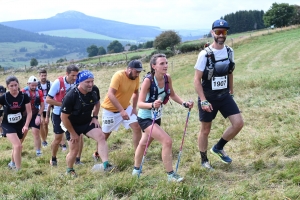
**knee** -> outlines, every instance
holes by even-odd
[[[172,148],[172,139],[169,137],[168,137],[164,139],[163,144],[164,147]]]
[[[199,137],[200,135],[203,136],[208,137],[209,133],[210,133],[210,129],[208,128],[201,128],[200,134]]]
[[[14,145],[14,150],[17,151],[22,151],[23,146],[20,142],[20,144]]]
[[[242,119],[238,121],[234,124],[233,125],[234,128],[239,131],[240,130],[242,129],[244,125],[244,121]]]

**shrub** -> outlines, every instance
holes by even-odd
[[[198,43],[192,44],[183,44],[177,48],[179,49],[177,50],[180,50],[180,52],[185,53],[193,51],[199,51],[203,49],[204,43],[202,42]]]
[[[136,56],[132,56],[129,60],[137,60],[142,58],[142,56],[138,55],[134,55]]]

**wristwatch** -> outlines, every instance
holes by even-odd
[[[98,120],[98,116],[94,116],[91,118],[94,118]]]
[[[37,114],[37,116],[42,116],[39,114]]]

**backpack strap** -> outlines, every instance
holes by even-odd
[[[208,71],[208,78],[206,79],[210,80],[213,75],[215,63],[215,60],[213,52],[209,47],[209,46],[205,48],[206,53],[207,52],[206,56],[208,60],[208,64],[210,65],[206,66],[206,68]]]
[[[64,76],[63,78],[62,76],[58,78],[60,84],[59,91],[55,96],[55,100],[59,102],[62,102],[62,100],[64,97],[66,93],[66,90],[64,82]]]
[[[170,93],[169,84],[168,77],[166,73],[164,76],[165,83],[164,90],[166,95],[164,99],[163,104],[166,104],[169,100]]]
[[[38,87],[37,85],[38,89],[42,90],[41,82],[39,80],[38,83]]]
[[[235,63],[233,62],[232,55],[232,51],[230,47],[226,45],[225,46],[227,50],[228,56],[228,58],[230,62],[228,70],[229,75],[230,74],[234,71],[235,67]]]
[[[46,84],[47,88],[47,95],[50,89],[50,81],[48,79],[46,82],[47,86]]]
[[[150,103],[155,101],[158,97],[158,89],[155,83],[154,78],[151,73],[149,74],[144,78],[146,78],[150,79],[151,84],[150,85],[150,91],[149,100],[148,98],[147,102],[151,102]]]

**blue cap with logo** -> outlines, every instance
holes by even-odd
[[[218,19],[220,20],[216,20],[212,25],[212,29],[219,28],[224,28],[228,30],[229,28],[230,30],[230,28],[227,21],[226,21],[222,19]]]

